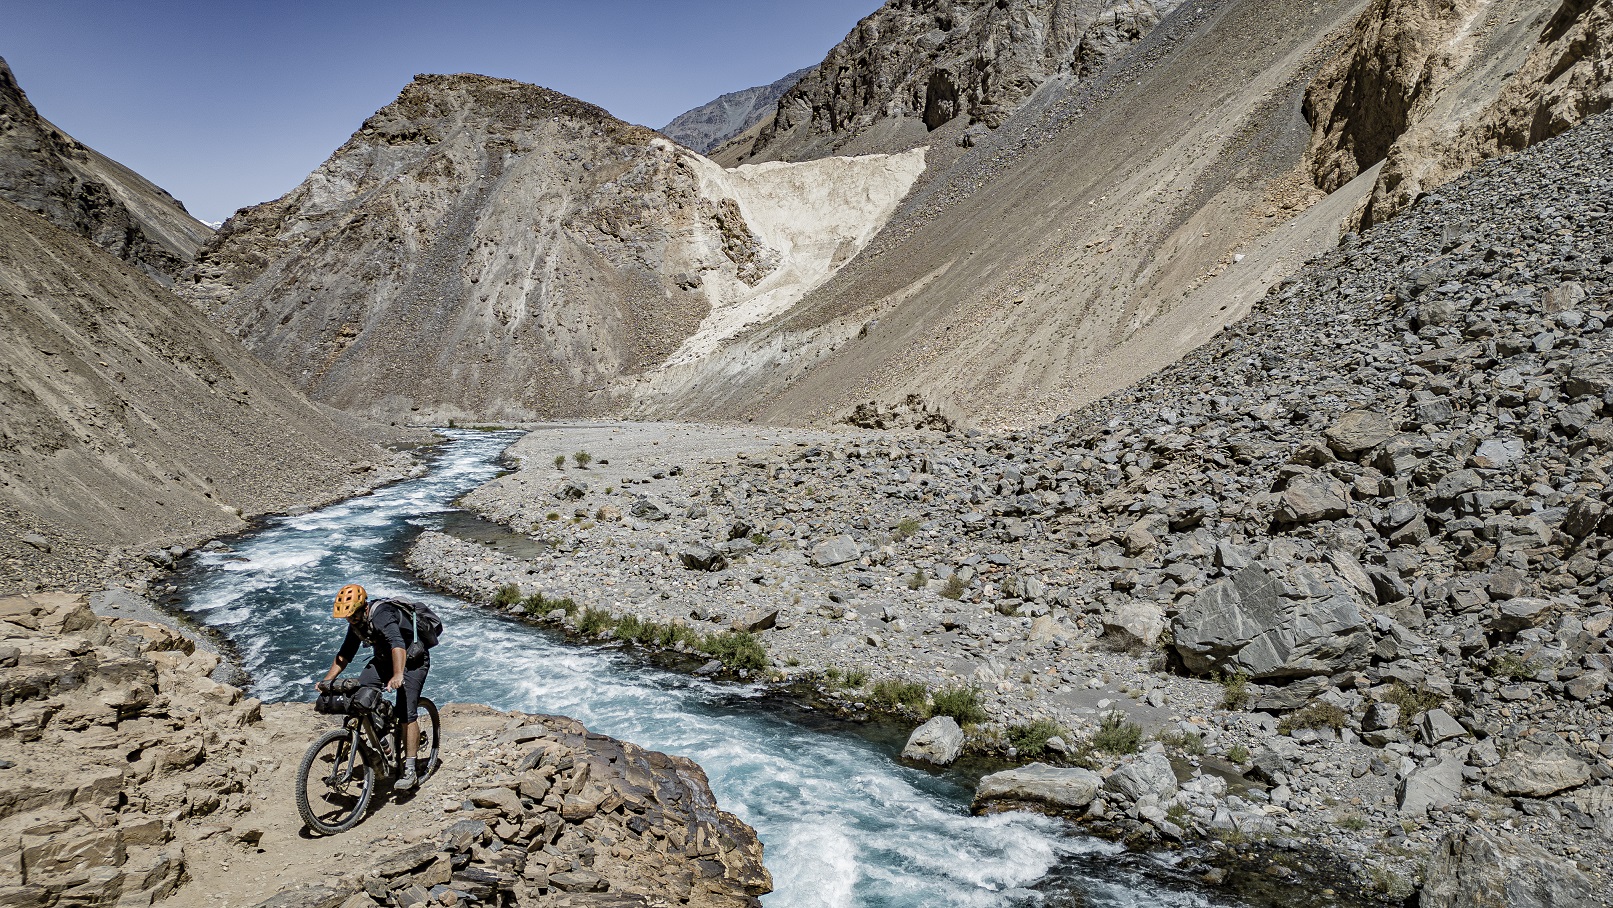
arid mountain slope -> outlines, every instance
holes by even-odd
[[[1180,4],[1179,0],[892,0],[860,23],[842,43],[783,96],[773,117],[743,143],[714,156],[722,163],[775,160],[800,161],[829,155],[900,151],[926,143],[941,153],[974,123],[996,128],[1042,85],[1057,77],[1085,78],[1136,41]]]
[[[1375,0],[1357,24],[1345,51],[1321,72],[1307,95],[1307,110],[1315,128],[1309,159],[1318,186],[1331,191],[1379,162],[1385,162],[1369,200],[1355,220],[1361,228],[1382,221],[1482,160],[1521,149],[1559,134],[1613,105],[1613,0],[1416,0]]]
[[[40,214],[59,227],[85,237],[161,281],[169,283],[213,231],[189,215],[177,200],[139,175],[71,138],[42,118],[24,94],[4,60],[0,58],[0,197]]]
[[[597,108],[539,87],[479,76],[420,76],[285,198],[237,213],[205,248],[180,288],[317,399],[349,410],[412,420],[523,419],[608,412],[619,406],[643,374],[674,357],[685,361],[757,320],[777,315],[851,259],[885,222],[924,167],[924,152],[804,165],[773,165],[727,172],[648,129],[623,124]]]
[[[770,84],[725,94],[710,102],[681,114],[659,130],[686,147],[705,154],[774,115],[780,97],[799,82],[812,69],[806,68],[792,73]]]
[[[280,511],[353,493],[388,456],[342,427],[346,419],[317,408],[179,298],[117,258],[7,201],[0,204],[0,382],[0,593],[40,584],[75,584],[117,564],[121,548],[137,555],[150,546],[244,529],[243,516]]]
[[[707,362],[724,366],[670,379],[636,411],[645,415],[736,416],[791,423],[828,421],[867,399],[900,400],[917,393],[987,421],[1017,424],[1039,422],[1138,379],[1191,349],[1247,310],[1271,285],[1337,239],[1339,227],[1370,181],[1347,187],[1323,205],[1301,167],[1311,132],[1300,111],[1305,90],[1366,4],[1350,0],[1297,5],[1276,0],[1221,0],[1182,8],[1116,61],[1070,89],[1049,83],[1026,107],[911,196],[880,237],[833,280],[795,306],[788,318],[742,335]]]

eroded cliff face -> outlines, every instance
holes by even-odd
[[[974,123],[996,128],[1036,90],[1055,76],[1085,77],[1144,35],[1180,4],[1180,0],[893,0],[865,19],[779,102],[777,112],[742,153],[742,160],[804,160],[842,152],[895,151],[926,141],[926,134],[948,126],[947,140]]]
[[[4,60],[0,58],[0,197],[38,214],[63,229],[87,238],[165,284],[190,260],[212,230],[190,216],[172,196],[116,162],[79,143],[41,117],[25,95]]]
[[[420,76],[301,185],[281,199],[240,212],[225,225],[180,283],[184,292],[317,399],[350,410],[417,420],[533,418],[605,413],[632,395],[639,378],[668,360],[698,334],[733,330],[706,323],[711,316],[787,307],[856,253],[885,220],[923,169],[923,152],[851,162],[816,177],[838,191],[835,217],[796,216],[790,199],[768,191],[780,175],[725,176],[715,165],[652,131],[618,122],[600,109],[536,86],[478,76]]]
[[[390,456],[354,433],[348,418],[319,409],[186,303],[125,262],[5,200],[0,200],[0,428],[0,592],[76,586],[118,567],[120,554],[137,558],[148,548],[241,530],[244,516],[274,512],[355,493],[377,480]]]
[[[1613,4],[1605,0],[1411,0],[1375,0],[1360,17],[1343,51],[1317,75],[1307,94],[1306,111],[1314,129],[1308,163],[1316,185],[1329,192],[1382,162],[1371,196],[1352,221],[1357,229],[1381,222],[1479,162],[1558,135],[1613,105]]]

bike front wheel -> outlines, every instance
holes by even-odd
[[[431,699],[421,697],[418,702],[419,707],[417,716],[420,727],[420,735],[417,765],[417,771],[422,781],[431,776],[440,765],[440,720],[437,708]]]
[[[374,770],[356,750],[353,733],[347,729],[332,729],[311,744],[299,767],[295,793],[298,810],[307,828],[324,835],[333,835],[350,829],[360,820],[370,801],[375,785]]]

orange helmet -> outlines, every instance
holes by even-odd
[[[333,618],[347,618],[351,616],[367,603],[367,593],[362,586],[355,584],[350,584],[341,588],[334,601]]]

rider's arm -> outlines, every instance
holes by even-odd
[[[395,647],[391,650],[393,667],[393,675],[387,685],[388,690],[393,690],[402,686],[405,675],[406,652],[404,648]]]
[[[401,630],[399,612],[396,607],[376,608],[372,619],[377,632],[386,642],[390,648],[393,666],[393,674],[386,686],[390,690],[400,687],[403,683],[406,663],[406,644]]]
[[[323,681],[328,682],[336,678],[347,666],[360,647],[362,640],[353,629],[349,626],[342,645],[334,659]]]

